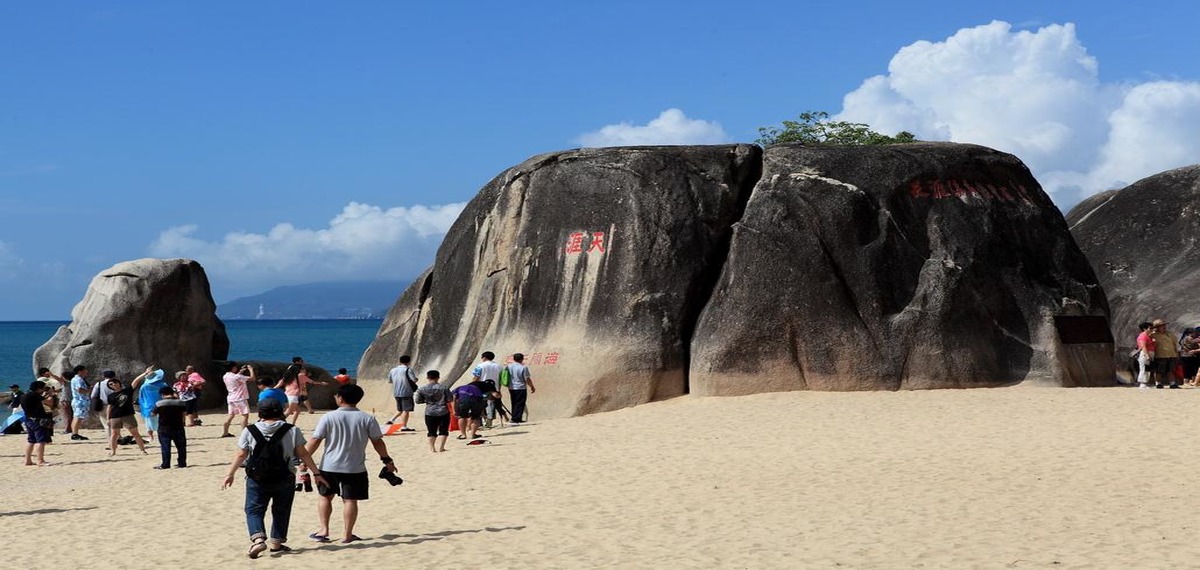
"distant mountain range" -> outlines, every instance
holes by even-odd
[[[382,319],[409,283],[399,281],[378,282],[329,282],[277,287],[261,294],[239,298],[217,306],[218,317],[225,320],[252,319]]]

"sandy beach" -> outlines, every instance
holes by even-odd
[[[406,483],[394,489],[375,478],[355,532],[367,540],[352,545],[316,544],[305,538],[315,527],[315,494],[298,494],[289,544],[296,552],[248,560],[241,474],[232,490],[219,489],[236,440],[219,438],[221,416],[207,413],[204,426],[188,430],[192,468],[156,472],[157,444],[146,457],[129,445],[109,460],[96,429],[84,443],[58,435],[46,451],[52,467],[23,467],[24,435],[0,437],[0,474],[5,490],[0,522],[10,540],[5,557],[13,567],[327,568],[348,562],[362,567],[451,568],[1174,568],[1195,566],[1200,556],[1200,522],[1192,485],[1200,460],[1186,441],[1199,427],[1200,390],[1019,388],[883,393],[777,393],[734,398],[687,397],[589,417],[538,421],[535,394],[530,425],[487,430],[488,445],[467,447],[452,439],[447,454],[429,454],[423,432],[386,438]],[[303,415],[299,426],[309,435],[319,415]],[[338,504],[331,533],[341,529]]]

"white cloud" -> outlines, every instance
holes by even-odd
[[[672,145],[717,144],[731,140],[719,123],[689,118],[681,110],[673,108],[661,112],[659,116],[645,125],[634,125],[626,122],[605,126],[596,131],[582,134],[575,141],[586,147],[630,146],[641,145]]]
[[[0,279],[14,279],[20,276],[24,267],[25,262],[9,245],[4,242],[0,241]]]
[[[240,295],[259,292],[277,286],[322,281],[414,278],[431,263],[445,233],[464,208],[464,203],[431,206],[397,207],[388,209],[352,202],[323,229],[298,228],[289,223],[279,223],[265,233],[230,232],[218,241],[205,241],[194,236],[200,228],[193,224],[166,229],[150,247],[150,254],[156,257],[181,257],[194,259],[201,263],[213,284],[215,296]]]
[[[1193,135],[1200,126],[1200,83],[1167,81],[1139,84],[1102,84],[1098,77],[1098,64],[1076,37],[1074,24],[1050,25],[1031,31],[1014,31],[1008,23],[996,21],[984,26],[963,29],[941,42],[919,41],[903,48],[891,59],[887,74],[867,79],[859,88],[845,96],[839,119],[868,123],[876,130],[890,134],[906,129],[924,140],[946,140],[982,144],[1015,154],[1025,162],[1060,206],[1068,208],[1084,196],[1130,183],[1163,170],[1200,162],[1200,140]]]

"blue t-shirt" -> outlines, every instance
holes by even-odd
[[[288,400],[285,391],[281,389],[272,387],[260,391],[257,401],[261,404],[264,399],[271,398],[277,400],[280,404],[285,406],[288,404]]]

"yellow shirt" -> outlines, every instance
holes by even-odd
[[[1156,332],[1151,334],[1157,343],[1156,352],[1156,358],[1174,358],[1179,356],[1176,338],[1172,333],[1166,332]]]

